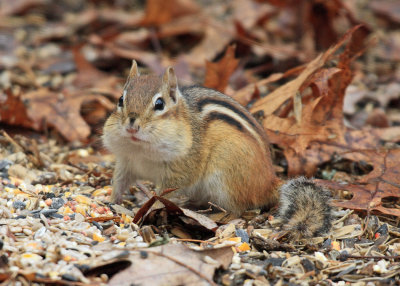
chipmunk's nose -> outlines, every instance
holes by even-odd
[[[138,132],[139,128],[139,126],[137,124],[135,125],[136,118],[134,117],[130,117],[129,120],[129,124],[126,128],[127,132],[132,133],[130,134],[134,134]]]

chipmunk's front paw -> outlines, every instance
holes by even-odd
[[[118,191],[113,190],[110,198],[110,203],[119,204],[123,203],[122,202],[122,193],[120,192],[116,192]]]

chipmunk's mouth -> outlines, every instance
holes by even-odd
[[[135,136],[131,135],[130,137],[131,141],[141,143],[149,143],[148,141],[144,140],[141,139]]]

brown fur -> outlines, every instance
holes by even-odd
[[[313,181],[303,177],[299,177],[288,181],[280,187],[280,201],[279,216],[283,219],[284,225],[284,229],[290,230],[290,236],[297,239],[299,238],[316,236],[325,234],[330,230],[332,218],[330,203],[330,192],[322,187],[317,185]]]
[[[177,82],[173,69],[169,68],[162,78],[147,75],[139,76],[135,62],[125,87],[126,93],[123,107],[108,118],[104,128],[104,143],[117,157],[112,198],[113,202],[120,202],[122,194],[136,179],[151,179],[161,188],[179,188],[195,202],[200,203],[214,202],[229,211],[239,214],[250,208],[275,205],[279,198],[278,186],[282,183],[274,173],[267,137],[263,129],[247,110],[231,98],[214,90],[198,87],[191,87],[178,89]],[[139,131],[135,134],[141,141],[132,142],[130,135],[124,131],[130,124],[128,118],[135,118],[134,125]],[[154,102],[160,95],[165,102],[165,108],[161,111],[154,110]],[[300,213],[298,217],[302,219],[307,216]]]

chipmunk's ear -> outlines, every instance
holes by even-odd
[[[177,78],[175,74],[174,70],[172,67],[168,67],[163,76],[162,83],[162,93],[167,96],[169,96],[175,103],[179,94],[178,87]]]
[[[128,82],[135,77],[141,76],[140,75],[138,68],[137,63],[135,60],[134,60],[132,60],[132,64],[128,78]]]

